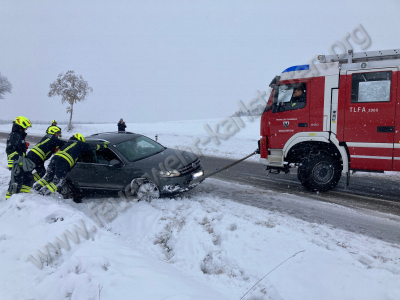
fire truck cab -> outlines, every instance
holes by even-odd
[[[342,55],[318,56],[319,63],[315,64],[295,66],[287,69],[273,79],[270,85],[272,91],[266,108],[261,118],[259,149],[261,163],[267,166],[267,170],[278,173],[282,170],[287,173],[293,164],[297,166],[298,179],[307,189],[315,191],[327,191],[337,185],[343,171],[347,176],[348,185],[351,171],[370,171],[374,172],[391,171],[400,171],[400,92],[397,91],[400,86],[400,49],[389,50],[354,53],[350,51]]]

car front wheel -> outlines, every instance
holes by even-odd
[[[60,190],[60,194],[62,195],[64,199],[73,199],[73,201],[77,203],[81,203],[82,201],[82,197],[81,193],[77,190],[71,182],[67,181],[61,188]]]
[[[153,181],[149,180],[145,179],[147,180],[137,181],[135,188],[135,192],[138,199],[138,200],[143,201],[151,202],[152,200],[160,197],[160,191],[158,187]]]

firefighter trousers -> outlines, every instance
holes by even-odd
[[[46,168],[45,170],[44,162],[35,166],[34,172],[35,171],[37,171],[33,173],[34,181],[35,182],[36,182],[42,178],[46,173]]]
[[[69,163],[65,159],[61,157],[53,157],[47,169],[47,171],[43,178],[36,182],[33,188],[43,195],[48,195],[52,193],[56,192],[61,188],[64,183],[70,167]]]
[[[6,194],[6,199],[10,198],[12,194],[21,193],[30,193],[33,181],[33,176],[31,172],[32,171],[24,171],[21,167],[18,175],[14,176],[14,181],[13,185],[10,181],[8,190]]]

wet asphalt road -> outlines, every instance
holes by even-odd
[[[281,212],[308,221],[327,225],[353,232],[357,232],[400,245],[400,184],[395,180],[376,177],[351,177],[350,186],[346,187],[344,176],[336,187],[327,193],[315,193],[305,190],[297,179],[296,169],[293,169],[292,174],[267,175],[264,165],[251,161],[245,161],[208,179],[198,187],[189,193],[193,195],[204,193],[230,199],[244,204]],[[201,158],[206,174],[233,162],[231,159],[205,156]],[[32,144],[37,143],[41,138],[30,136],[26,140]],[[0,142],[4,142],[8,134],[0,132]],[[228,183],[238,183],[244,186],[231,185]],[[220,179],[217,182],[212,178]]]

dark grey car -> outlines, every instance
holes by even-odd
[[[142,200],[148,200],[162,196],[168,196],[187,191],[199,184],[191,181],[203,175],[203,170],[200,161],[193,153],[164,147],[151,139],[142,135],[129,132],[111,132],[96,134],[86,137],[86,142],[96,144],[104,141],[109,142],[108,148],[102,151],[94,151],[90,154],[80,158],[68,175],[66,184],[61,189],[61,194],[66,198],[73,198],[77,203],[86,193],[123,192],[126,197],[132,197]]]

